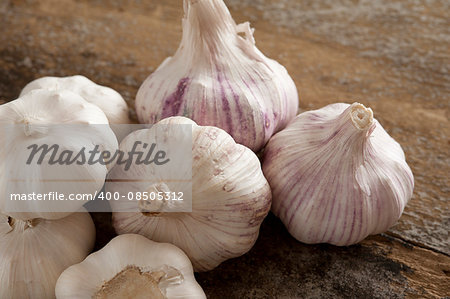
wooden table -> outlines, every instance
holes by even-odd
[[[415,192],[399,222],[385,234],[370,237],[356,246],[338,247],[328,245],[304,245],[291,238],[279,220],[271,214],[263,224],[259,240],[254,248],[243,257],[227,261],[211,272],[198,274],[198,280],[210,298],[320,297],[397,298],[405,297],[432,298],[450,296],[449,193],[449,175],[450,15],[450,2],[445,0],[417,1],[321,0],[227,0],[236,22],[249,20],[256,29],[257,46],[268,56],[284,64],[294,79],[301,95],[300,106],[303,110],[316,109],[330,103],[341,101],[350,103],[357,101],[371,107],[384,128],[402,145],[415,176]],[[36,78],[49,75],[58,76],[82,74],[101,84],[115,88],[125,97],[131,108],[139,85],[164,59],[175,52],[181,36],[182,1],[70,0],[0,0],[0,103],[16,99],[23,85]],[[109,223],[110,214],[97,214],[98,248],[106,243],[114,234]]]

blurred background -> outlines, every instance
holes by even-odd
[[[375,116],[383,126],[402,146],[415,176],[415,192],[398,224],[385,234],[369,238],[359,245],[340,248],[329,245],[304,245],[291,238],[277,218],[270,214],[263,225],[260,238],[252,251],[243,257],[228,261],[212,272],[197,275],[199,282],[211,298],[262,298],[271,297],[292,298],[309,297],[400,298],[405,297],[436,298],[449,296],[450,250],[448,235],[450,228],[449,180],[450,28],[450,0],[397,0],[391,1],[347,0],[225,0],[237,24],[248,20],[254,28],[257,47],[267,56],[283,64],[295,81],[300,95],[300,110],[316,109],[334,102],[360,102],[372,108]],[[112,87],[125,96],[133,116],[134,97],[141,83],[167,57],[176,52],[181,36],[182,0],[0,0],[0,104],[15,99],[28,82],[41,76],[65,76],[81,74],[100,84]],[[98,231],[97,248],[104,245],[114,234],[109,222],[110,213],[94,215]]]

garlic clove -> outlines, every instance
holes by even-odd
[[[271,202],[271,194],[269,186],[262,173],[260,162],[254,153],[246,147],[235,143],[232,137],[220,128],[196,125],[193,121],[183,117],[172,117],[163,120],[151,128],[134,133],[123,140],[119,148],[127,153],[136,140],[151,143],[156,127],[166,125],[170,127],[179,124],[190,124],[192,128],[192,185],[172,180],[168,177],[161,177],[161,182],[174,192],[182,191],[186,193],[191,189],[192,195],[192,212],[163,212],[149,213],[146,209],[139,213],[139,203],[133,202],[136,208],[129,210],[129,201],[112,201],[113,224],[118,234],[137,233],[155,241],[171,243],[182,249],[189,257],[196,271],[207,271],[216,267],[225,260],[243,255],[251,249],[257,239],[261,223],[269,211]],[[139,177],[142,181],[133,183],[114,181],[108,181],[105,188],[110,192],[119,192],[123,191],[135,193],[149,190],[155,186],[147,181],[160,173],[160,168],[152,165],[134,165],[126,172],[122,165],[116,165],[109,176],[123,179]],[[183,165],[177,163],[177,169],[183,170]],[[169,130],[166,137],[171,138]]]
[[[93,150],[98,146],[99,151],[108,151],[114,153],[118,147],[117,139],[109,126],[105,114],[96,106],[85,101],[81,96],[66,90],[61,91],[40,89],[32,91],[16,100],[0,106],[0,159],[0,192],[4,195],[0,196],[0,212],[23,220],[35,218],[58,219],[78,210],[87,201],[77,200],[56,201],[52,200],[30,200],[29,196],[34,195],[64,194],[66,198],[75,194],[87,194],[93,196],[102,189],[108,170],[114,165],[109,163],[89,163],[89,152]],[[70,163],[65,161],[74,159],[80,151],[84,151],[84,162],[80,155],[76,162]],[[17,195],[27,200],[17,200]],[[32,155],[33,147],[36,151]],[[42,146],[43,150],[37,150]],[[45,154],[45,146],[48,150]]]
[[[84,98],[86,101],[99,107],[105,114],[110,124],[129,124],[128,107],[124,99],[118,92],[111,88],[97,84],[85,77],[80,75],[74,75],[76,76],[62,77],[43,77],[35,80],[27,84],[22,90],[20,96],[21,97],[33,90],[39,89],[58,90],[68,90],[77,94]]]
[[[90,255],[81,263],[71,266],[61,274],[56,286],[56,295],[57,299],[76,298],[180,298],[207,298],[195,279],[192,266],[186,255],[179,249],[171,244],[157,243],[135,234],[125,234],[115,238],[102,249]]]
[[[399,144],[391,138],[373,116],[372,110],[358,103],[350,105],[340,103],[330,105],[318,110],[302,113],[291,122],[286,129],[276,135],[269,141],[264,154],[263,171],[271,186],[273,194],[273,211],[283,222],[294,237],[300,241],[307,243],[329,243],[337,245],[349,245],[357,243],[369,235],[384,232],[399,219],[406,204],[412,195],[414,183],[413,175],[405,160],[404,154]]]
[[[244,145],[255,151],[260,150],[273,134],[285,127],[298,111],[298,96],[296,86],[284,67],[275,61],[266,57],[256,48],[252,30],[248,22],[236,25],[223,1],[219,0],[184,0],[185,15],[183,21],[183,34],[180,46],[174,56],[166,59],[153,74],[144,81],[136,96],[136,110],[140,123],[155,123],[160,120],[172,116],[184,116],[192,119],[199,124],[219,127],[232,135],[236,142]]]
[[[83,260],[93,247],[95,239],[95,227],[88,212],[79,212],[58,220],[33,219],[24,221],[0,214],[0,298],[18,299],[37,298],[54,298],[56,282],[59,276],[66,268]]]

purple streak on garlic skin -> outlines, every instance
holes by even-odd
[[[369,235],[384,232],[398,220],[407,202],[411,198],[414,184],[413,176],[410,169],[406,163],[404,154],[399,144],[388,135],[377,121],[373,119],[372,111],[356,103],[352,105],[342,104],[334,104],[315,111],[305,112],[293,120],[287,128],[273,137],[266,147],[263,166],[264,172],[272,188],[273,196],[272,210],[285,224],[292,235],[299,240],[306,243],[329,243],[337,245],[350,245],[360,241]]]
[[[216,68],[217,72],[217,79],[220,86],[220,91],[222,100],[223,112],[225,115],[226,120],[224,129],[227,133],[231,133],[233,130],[233,123],[230,106],[228,99],[225,94],[224,81],[228,80],[224,79],[224,75],[221,71],[219,67]],[[238,109],[240,118],[239,117],[240,120],[242,116],[242,112],[237,105]],[[230,89],[231,91],[231,86]]]
[[[178,84],[175,92],[165,99],[163,106],[162,113],[162,118],[166,118],[175,115],[180,115],[180,107],[181,109],[183,102],[184,104],[183,98],[186,89],[189,84],[189,78],[182,78],[179,82]]]
[[[224,85],[226,82],[227,88],[231,94],[231,95],[234,100],[234,105],[236,106],[237,110],[238,121],[240,130],[245,132],[249,129],[247,124],[246,115],[244,115],[242,109],[240,105],[240,98],[238,92],[236,92],[233,88],[231,83],[229,79],[225,78],[225,81],[224,78],[224,74],[221,69],[217,67],[218,76],[218,80],[221,86],[222,96],[222,100],[225,107],[225,101],[226,103],[227,99],[225,95],[225,89]],[[254,130],[251,130],[253,140],[255,138],[256,138]],[[229,134],[233,133],[233,130],[226,130]],[[246,85],[248,88],[248,85],[243,81]],[[231,113],[229,117],[232,117]]]

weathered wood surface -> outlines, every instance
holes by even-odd
[[[300,106],[303,110],[318,108],[330,103],[340,101],[348,102],[359,101],[373,109],[376,117],[384,127],[403,147],[415,177],[415,193],[398,224],[384,235],[371,237],[357,245],[343,248],[327,245],[304,245],[291,238],[277,219],[270,215],[263,225],[260,238],[252,251],[241,258],[228,261],[212,272],[198,274],[199,281],[211,298],[320,297],[401,297],[436,298],[450,296],[449,193],[449,135],[450,55],[450,2],[445,0],[414,1],[322,0],[318,1],[272,0],[227,0],[236,22],[251,21],[256,30],[257,45],[266,55],[283,63],[294,79],[301,95]],[[32,79],[47,75],[60,76],[82,74],[101,84],[111,86],[123,94],[131,108],[138,86],[162,61],[176,50],[181,34],[182,1],[68,0],[0,0],[0,103],[15,99],[24,85]],[[108,214],[95,215],[98,231],[98,246],[105,244],[114,234],[110,227]]]

